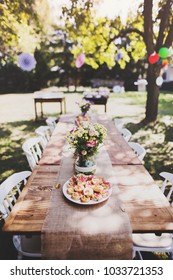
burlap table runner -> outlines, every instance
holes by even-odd
[[[97,175],[100,175],[105,178],[110,178],[113,188],[112,193],[108,200],[95,205],[80,205],[72,202],[66,199],[63,194],[62,189],[63,184],[74,174],[74,160],[73,155],[65,150],[61,163],[59,175],[57,181],[62,187],[58,189],[54,188],[52,192],[49,209],[42,230],[42,255],[44,259],[117,259],[132,259],[132,249],[131,226],[127,214],[124,210],[120,200],[119,199],[119,190],[113,175],[113,171],[109,157],[103,146],[97,158]]]

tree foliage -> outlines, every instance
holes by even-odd
[[[74,0],[76,1],[71,1],[71,5],[70,9],[65,7],[63,9],[63,14],[65,18],[65,23],[66,31],[68,35],[69,39],[73,41],[72,53],[74,56],[74,61],[79,54],[83,52],[86,54],[86,64],[87,64],[96,69],[101,65],[105,63],[110,67],[113,67],[115,64],[115,54],[117,47],[114,42],[109,43],[109,39],[117,35],[122,27],[121,19],[118,17],[114,25],[112,21],[105,18],[97,18],[93,5],[93,1],[88,0],[86,1],[78,1]]]
[[[116,63],[120,64],[121,68],[125,68],[131,57],[136,62],[140,59],[145,59],[148,63],[148,56],[154,52],[158,52],[161,47],[171,48],[173,40],[173,0],[144,0],[140,6],[136,15],[129,15],[126,25],[123,25],[120,18],[116,17],[113,21],[106,18],[97,18],[90,0],[79,1],[73,0],[70,10],[64,8],[64,13],[66,16],[66,28],[70,38],[74,44],[72,51],[75,59],[79,53],[84,52],[86,55],[86,63],[92,67],[97,68],[105,62],[109,67],[113,67]],[[149,64],[147,74],[148,86],[147,90],[148,92],[146,106],[146,113],[145,122],[156,121],[158,112],[159,88],[156,83],[156,79],[161,75],[161,65],[157,64],[153,65]],[[122,54],[122,58],[117,61],[115,56],[120,50]]]
[[[0,3],[0,13],[1,17],[0,26],[0,41],[1,63],[3,64],[7,61],[14,61],[18,53],[23,52],[29,52],[33,53],[36,47],[38,47],[41,40],[45,32],[45,26],[48,20],[50,12],[48,9],[48,5],[47,0],[27,0],[29,1],[15,0],[12,1],[8,0],[2,0]],[[47,17],[44,16],[47,15]]]

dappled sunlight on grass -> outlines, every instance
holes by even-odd
[[[172,115],[173,101],[173,94],[170,94],[166,93],[164,94],[160,94],[159,101],[159,114],[162,115]]]
[[[131,140],[140,143],[147,151],[144,160],[144,164],[147,169],[156,181],[160,179],[159,172],[164,171],[173,172],[173,163],[172,165],[173,152],[173,94],[169,93],[161,93],[159,99],[159,109],[158,120],[154,123],[149,124],[145,126],[140,126],[141,114],[135,114],[128,117],[127,113],[122,117],[122,121],[127,120],[124,123],[126,128],[127,128],[132,132],[132,136]],[[146,93],[137,93],[129,92],[121,95],[129,105],[135,104],[139,106],[145,106],[146,98]]]
[[[146,169],[150,172],[154,178],[155,179],[159,179],[159,174],[162,170],[163,171],[173,172],[172,157],[173,159],[173,139],[172,132],[170,137],[169,135],[171,130],[172,120],[168,121],[167,119],[167,123],[163,122],[161,117],[159,118],[157,122],[154,124],[150,124],[148,125],[143,128],[138,128],[138,126],[135,127],[136,130],[134,130],[134,125],[128,124],[127,127],[134,133],[133,136],[133,141],[135,141],[139,143],[144,146],[144,147],[147,151],[147,153],[144,159]],[[172,137],[171,142],[170,139]]]
[[[27,138],[35,136],[35,134],[34,130],[40,125],[46,123],[42,121],[37,123],[32,120],[30,121],[25,121],[2,124],[0,126],[0,146],[1,154],[0,177],[0,182],[1,182],[13,173],[16,172],[24,170],[30,170],[30,169],[27,162],[26,157],[23,153],[22,146],[23,143]]]

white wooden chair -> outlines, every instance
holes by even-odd
[[[173,234],[171,233],[163,233],[159,236],[151,233],[145,234],[133,234],[133,246],[134,256],[138,253],[140,259],[144,259],[142,257],[141,251],[148,252],[164,252],[168,253],[171,259],[173,259]],[[172,174],[168,172],[161,172],[160,175],[166,180],[164,180],[162,185],[161,190],[165,195],[169,202],[173,191],[173,174]],[[171,203],[172,207],[173,207],[173,202]],[[166,190],[168,186],[168,191],[166,191]]]
[[[114,120],[113,120],[115,125],[117,128],[118,129],[122,129],[123,128],[123,124],[122,120],[118,118],[114,118]]]
[[[132,135],[132,133],[130,132],[131,131],[126,128],[119,128],[119,130],[123,137],[127,142],[129,141]]]
[[[52,134],[55,128],[57,123],[55,122],[57,122],[57,118],[55,117],[49,117],[46,119],[46,123],[50,128]]]
[[[29,165],[32,171],[34,168],[37,164],[42,155],[42,154],[44,147],[42,140],[40,137],[33,137],[28,139],[23,143],[22,148],[27,158]]]
[[[173,234],[169,233],[163,233],[159,236],[156,235],[152,233],[146,233],[142,234],[134,234],[132,235],[133,239],[133,253],[134,257],[138,254],[140,259],[142,260],[143,258],[141,252],[160,252],[169,253],[170,257],[170,259],[173,259]]]
[[[6,220],[16,201],[21,192],[20,189],[21,185],[25,185],[28,177],[31,175],[31,171],[24,171],[16,173],[15,173],[7,178],[0,186],[0,211],[2,214],[3,219]],[[14,235],[13,238],[13,243],[18,253],[18,259],[22,259],[24,257],[22,256],[29,257],[34,257],[38,258],[41,257],[41,237],[37,235],[30,236],[20,235],[22,236]]]
[[[145,148],[138,143],[134,142],[128,142],[129,145],[137,156],[138,156],[139,160],[142,162],[146,154],[146,152]]]
[[[52,133],[52,132],[49,126],[42,126],[38,127],[36,130],[35,128],[35,132],[37,135],[38,136],[42,138],[42,143],[44,147],[45,148],[47,144],[50,139],[50,137]]]
[[[167,198],[169,202],[171,198],[171,196],[173,193],[173,174],[169,172],[161,172],[159,175],[165,179],[162,184],[161,191],[162,189],[162,191],[165,195]]]

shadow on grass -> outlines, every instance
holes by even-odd
[[[12,122],[0,125],[0,148],[1,154],[0,177],[0,183],[4,180],[9,176],[15,172],[18,172],[24,170],[30,170],[26,157],[23,152],[22,147],[22,145],[26,139],[36,136],[35,133],[35,129],[41,125],[45,125],[45,121],[44,120],[36,121],[30,120],[28,121]]]
[[[167,126],[164,122],[160,121],[156,121],[158,122],[144,126],[140,124],[129,123],[125,126],[132,132],[133,136],[132,137],[133,141],[140,143],[145,148],[147,152],[144,159],[144,164],[146,168],[155,180],[160,180],[161,178],[159,175],[160,172],[165,171],[173,173],[173,166],[172,162],[173,152],[173,128],[171,125]]]

